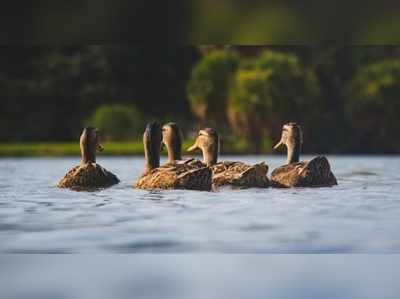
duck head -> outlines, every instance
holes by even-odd
[[[160,166],[160,155],[162,136],[161,125],[157,122],[152,122],[147,125],[143,135],[143,140],[145,156],[145,173]]]
[[[98,129],[97,129],[93,127],[86,127],[83,131],[80,138],[80,146],[82,159],[81,162],[82,164],[91,163],[95,163],[96,161],[96,151],[103,151],[104,147],[100,144],[100,138]]]
[[[274,149],[276,149],[282,145],[285,145],[287,148],[287,164],[295,163],[299,162],[300,155],[301,151],[301,147],[303,142],[303,135],[302,131],[301,126],[293,122],[283,125],[281,139],[278,144],[275,145]]]
[[[182,159],[181,149],[182,145],[182,136],[181,131],[179,127],[176,123],[172,122],[165,124],[162,128],[162,144],[167,148],[168,154],[168,163],[173,163],[178,160]]]
[[[193,151],[197,149],[201,150],[203,154],[203,162],[209,166],[213,165],[217,163],[219,148],[219,137],[217,131],[211,128],[205,128],[200,130],[197,137],[195,142],[187,151]]]

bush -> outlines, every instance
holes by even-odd
[[[202,59],[194,66],[190,80],[188,84],[188,95],[192,111],[203,123],[207,121],[214,125],[226,121],[226,105],[230,78],[237,68],[238,64],[238,57],[235,52],[228,50],[215,50],[204,55]]]
[[[359,69],[350,83],[348,91],[348,99],[346,107],[347,114],[355,133],[356,140],[354,149],[360,152],[384,150],[386,152],[395,152],[400,150],[400,142],[398,138],[398,133],[400,129],[400,122],[398,121],[400,113],[400,59],[391,59],[370,64]]]
[[[246,137],[251,145],[252,151],[256,152],[260,151],[262,135],[265,133],[264,126],[264,112],[266,109],[266,100],[268,97],[268,88],[266,88],[271,72],[263,70],[239,70],[235,77],[234,84],[230,92],[230,99],[228,109],[228,118],[234,132],[243,137]]]
[[[133,106],[129,105],[114,104],[112,105],[104,105],[99,107],[93,114],[88,121],[87,124],[98,128],[101,132],[103,139],[110,141],[121,141],[136,138],[142,133],[145,125],[145,120],[141,113]]]
[[[261,147],[264,134],[275,132],[280,134],[281,125],[288,121],[297,121],[303,124],[308,122],[312,123],[319,111],[317,104],[320,93],[319,83],[315,74],[301,65],[294,54],[282,53],[271,51],[265,51],[256,59],[247,64],[237,71],[229,97],[228,110],[229,121],[234,131],[243,136],[248,136],[253,146],[253,150],[258,151]]]

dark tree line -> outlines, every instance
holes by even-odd
[[[101,46],[67,47],[56,48],[52,47],[0,47],[0,141],[31,141],[35,140],[50,141],[74,140],[85,120],[99,105],[113,103],[132,104],[149,117],[160,118],[173,115],[186,122],[191,119],[189,106],[186,100],[186,83],[189,77],[191,67],[198,55],[197,50],[193,47],[173,47]]]

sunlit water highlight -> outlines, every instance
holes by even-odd
[[[0,252],[16,253],[134,252],[176,252],[282,253],[400,253],[400,241],[398,234],[400,227],[400,157],[345,157],[334,156],[328,157],[340,185],[332,188],[323,188],[223,190],[219,192],[202,192],[175,190],[151,192],[131,189],[133,182],[140,175],[143,164],[143,158],[127,157],[110,158],[99,157],[97,162],[121,178],[121,183],[109,189],[93,192],[77,192],[58,189],[55,183],[80,160],[76,157],[61,158],[0,159]],[[284,163],[284,156],[222,157],[227,160],[241,160],[251,163],[265,160],[272,169]]]

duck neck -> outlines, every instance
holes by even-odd
[[[95,150],[92,148],[87,144],[80,143],[82,144],[80,145],[81,151],[81,164],[94,163],[96,163],[96,159]]]
[[[287,145],[287,164],[295,163],[299,162],[300,158],[301,147],[301,143],[299,142],[295,142]]]
[[[218,157],[218,146],[211,146],[203,150],[203,162],[209,166],[211,166],[217,163]]]
[[[167,163],[174,163],[179,160],[182,160],[181,148],[181,144],[179,143],[176,144],[168,144],[166,145],[168,153],[168,159]]]
[[[145,163],[145,172],[148,172],[158,167],[160,167],[160,145],[159,143],[153,144],[150,138],[146,140],[145,141],[144,153]]]
[[[151,149],[147,148],[145,148],[145,172],[148,172],[160,166],[160,153],[157,154],[157,152],[152,152]]]

